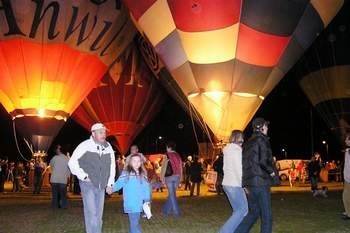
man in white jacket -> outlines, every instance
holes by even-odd
[[[105,193],[106,191],[111,192],[114,181],[115,173],[115,159],[114,152],[110,144],[106,140],[106,127],[101,123],[96,123],[91,128],[92,134],[90,138],[80,143],[74,151],[68,164],[72,173],[78,177],[83,201],[86,233],[101,233],[102,229],[102,221]]]

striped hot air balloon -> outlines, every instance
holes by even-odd
[[[187,97],[218,139],[227,139],[232,129],[243,129],[249,122],[264,99],[331,20],[343,4],[343,0],[317,0],[285,1],[263,0],[125,0],[133,20],[139,30],[151,43],[171,74],[176,84]]]
[[[304,92],[339,141],[343,143],[345,134],[350,131],[350,43],[350,36],[348,32],[350,29],[350,4],[347,2],[337,16],[336,20],[330,24],[328,28],[322,33],[310,50],[302,60],[307,73],[301,79],[300,84]]]

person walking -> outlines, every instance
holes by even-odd
[[[350,134],[348,133],[345,138],[345,144],[347,148],[345,150],[345,157],[343,175],[344,173],[344,186],[343,193],[342,197],[345,210],[345,211],[343,214],[343,219],[345,220],[349,220],[350,218]]]
[[[234,232],[243,219],[248,213],[248,204],[244,189],[242,187],[242,145],[244,141],[243,138],[243,132],[239,130],[233,130],[230,137],[229,142],[223,149],[223,170],[224,174],[223,179],[223,189],[226,195],[233,210],[232,214],[230,217],[221,228],[219,232],[222,233],[230,233]]]
[[[126,165],[126,167],[121,174],[118,179],[113,185],[113,193],[123,188],[124,212],[128,214],[129,222],[129,233],[141,233],[140,217],[143,210],[143,206],[146,205],[150,206],[151,196],[151,191],[149,183],[148,183],[146,170],[143,164],[145,162],[143,158],[145,158],[138,153],[134,154],[131,154]],[[111,194],[112,192],[107,193]],[[150,218],[150,216],[147,217]]]
[[[176,197],[176,191],[179,185],[182,178],[182,163],[180,155],[176,151],[176,144],[173,142],[168,142],[166,146],[166,153],[163,158],[162,168],[161,175],[161,180],[166,184],[168,191],[168,195],[167,199],[163,208],[163,215],[167,216],[171,214],[171,213],[175,216],[180,216],[180,211]]]
[[[200,187],[202,179],[202,167],[198,160],[199,160],[197,156],[196,156],[191,164],[189,169],[190,171],[190,184],[191,182],[190,189],[190,196],[193,196],[194,192],[195,186],[197,186],[196,192],[198,197],[200,194]]]
[[[49,165],[51,169],[51,174],[50,181],[52,189],[52,201],[51,205],[53,209],[58,208],[67,209],[67,182],[70,175],[70,171],[68,165],[68,161],[69,161],[68,157],[64,154],[62,153],[60,145],[56,145],[55,150],[55,155],[50,161]]]
[[[240,224],[236,230],[236,233],[248,233],[256,221],[260,216],[261,222],[260,233],[272,233],[272,221],[271,198],[270,187],[272,180],[276,175],[274,171],[272,153],[269,139],[267,135],[269,122],[262,118],[255,118],[252,123],[254,133],[245,144],[243,148],[242,164],[243,170],[242,183],[246,190],[249,209],[248,213]]]
[[[106,134],[107,128],[101,123],[95,123],[91,128],[91,137],[79,144],[77,148],[74,151],[68,163],[70,169],[73,174],[76,175],[79,180],[83,203],[85,224],[85,229],[87,233],[101,233],[102,229],[102,219],[105,195],[105,191],[110,193],[112,190],[112,185],[114,184],[115,172],[115,159],[114,152],[110,144],[106,140]]]

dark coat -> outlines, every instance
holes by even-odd
[[[201,173],[202,171],[202,167],[200,163],[198,162],[193,162],[190,167],[190,180],[191,182],[198,183],[202,181]]]
[[[315,160],[316,161],[311,161],[308,166],[309,177],[318,177],[321,169],[319,161]]]
[[[274,172],[273,165],[272,151],[270,145],[269,138],[265,135],[259,132],[255,132],[249,140],[244,144],[243,149],[242,163],[243,167],[243,176],[242,178],[243,186],[265,186],[271,184],[271,178],[270,174]]]

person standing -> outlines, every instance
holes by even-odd
[[[184,180],[185,184],[184,189],[185,191],[190,189],[191,186],[190,181],[190,169],[192,162],[192,156],[188,156],[184,166]]]
[[[222,233],[230,233],[234,232],[243,219],[248,213],[248,204],[244,189],[242,187],[242,145],[244,141],[243,138],[243,132],[239,130],[233,130],[230,137],[229,142],[223,149],[223,169],[224,173],[223,180],[223,189],[226,194],[233,211],[231,216],[221,228],[219,232]]]
[[[42,185],[43,184],[43,180],[44,172],[46,169],[46,165],[41,156],[37,156],[35,159],[34,170],[34,187],[33,194],[40,194]]]
[[[320,162],[316,160],[316,157],[312,155],[311,160],[308,166],[309,177],[311,185],[311,190],[314,194],[316,190],[317,192],[318,186],[318,181],[321,168],[320,166]]]
[[[129,233],[141,233],[140,217],[143,209],[143,205],[150,205],[151,197],[151,191],[149,183],[148,183],[146,170],[144,166],[144,162],[143,156],[137,153],[131,154],[129,158],[125,168],[117,180],[113,185],[113,193],[123,188],[124,212],[128,214],[129,220]],[[112,192],[107,193],[111,194]],[[150,218],[150,216],[147,217]]]
[[[220,153],[217,158],[214,162],[213,165],[214,171],[218,172],[217,173],[217,177],[215,185],[216,191],[218,195],[223,194],[224,191],[223,190],[222,183],[224,174],[223,169],[223,155],[224,154]]]
[[[190,189],[190,196],[193,196],[195,186],[197,186],[196,192],[198,197],[200,194],[200,187],[202,179],[202,167],[198,160],[199,160],[198,157],[194,157],[194,161],[191,164],[189,170],[190,168],[190,184],[191,182]]]
[[[343,214],[343,219],[345,220],[349,220],[350,218],[350,134],[348,133],[345,138],[345,144],[347,148],[346,147],[345,153],[344,170],[343,170],[344,178],[344,182],[343,197],[342,195],[345,211]]]
[[[4,186],[6,181],[8,170],[8,159],[6,156],[3,161],[0,161],[1,170],[0,173],[0,193],[1,193],[5,191]]]
[[[180,212],[176,196],[176,190],[178,187],[182,177],[182,161],[180,156],[175,150],[177,145],[173,142],[168,142],[166,146],[166,150],[167,152],[163,159],[161,175],[161,180],[166,184],[168,191],[168,195],[167,199],[163,208],[163,213],[166,217],[172,213],[176,216],[180,216]],[[171,175],[166,176],[168,164],[169,162],[172,170]]]
[[[69,161],[68,157],[64,154],[62,153],[60,144],[55,147],[55,155],[50,161],[49,165],[51,168],[52,173],[51,174],[50,181],[52,189],[52,208],[58,208],[67,209],[67,182],[70,175],[70,171],[68,165],[68,161]]]
[[[95,123],[91,128],[92,133],[90,138],[80,143],[73,153],[71,158],[68,163],[70,169],[73,174],[76,175],[79,181],[83,202],[85,225],[86,233],[101,233],[102,229],[102,220],[105,195],[105,191],[109,193],[112,191],[112,186],[114,182],[115,174],[115,159],[114,152],[110,144],[106,140],[106,134],[107,128],[101,123]]]
[[[276,175],[274,171],[272,153],[269,139],[267,135],[269,122],[262,118],[255,118],[252,124],[254,133],[245,144],[243,148],[242,164],[243,170],[242,183],[246,190],[248,202],[249,210],[248,214],[245,217],[236,230],[236,233],[248,233],[256,221],[260,216],[261,222],[261,233],[272,233],[272,221],[271,198],[270,188],[271,180]]]

